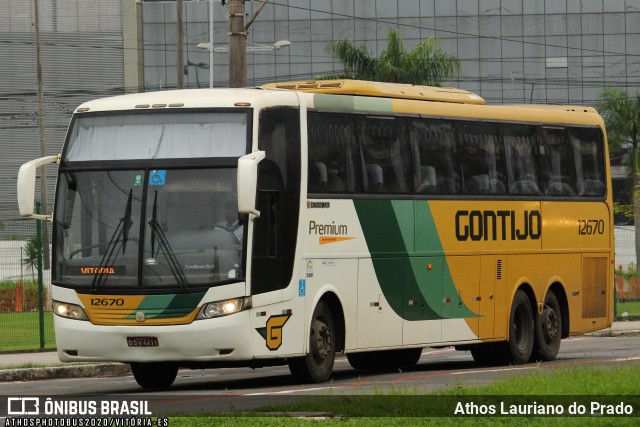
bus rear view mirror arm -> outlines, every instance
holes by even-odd
[[[238,197],[238,210],[240,214],[251,214],[258,218],[260,217],[260,213],[256,208],[257,179],[258,173],[258,165],[265,157],[265,151],[255,151],[238,159],[237,179]]]
[[[20,215],[24,217],[29,217],[34,219],[52,221],[52,215],[44,215],[34,214],[34,206],[36,171],[38,167],[53,163],[59,164],[60,160],[60,155],[56,155],[38,158],[23,164],[19,170],[17,184],[17,192]]]

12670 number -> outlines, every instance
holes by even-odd
[[[604,220],[600,219],[590,219],[586,220],[578,220],[578,229],[579,227],[578,234],[581,235],[589,235],[604,234],[605,228],[605,224]]]
[[[123,306],[124,304],[124,299],[120,298],[91,298],[91,305],[94,306]]]

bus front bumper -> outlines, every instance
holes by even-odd
[[[249,311],[244,311],[228,316],[194,321],[190,324],[165,326],[107,326],[95,325],[88,321],[82,321],[54,316],[57,351],[62,362],[90,361],[139,362],[218,362],[251,360],[253,356],[251,345]]]

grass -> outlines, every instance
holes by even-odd
[[[0,289],[15,289],[17,286],[17,281],[13,280],[6,280],[4,281],[0,281]],[[29,285],[35,282],[32,280],[30,281],[26,280],[23,282],[26,287],[29,283]]]
[[[628,313],[628,316],[640,316],[640,301],[634,301],[630,302],[617,302],[617,314],[619,318],[622,316],[622,313]]]
[[[0,351],[25,350],[31,350],[40,349],[39,312],[22,312],[20,313],[0,313]],[[52,349],[56,347],[53,329],[53,316],[52,312],[44,312],[44,326],[45,348]]]
[[[0,366],[0,370],[5,370],[22,369],[43,368],[48,367],[48,365],[40,364],[31,362],[27,362],[25,363],[13,365]],[[59,363],[62,364],[62,362]]]
[[[350,396],[330,395],[302,398],[295,403],[262,408],[246,416],[215,417],[215,426],[234,426],[257,425],[268,427],[273,426],[414,426],[438,426],[443,425],[480,427],[497,425],[552,426],[636,426],[640,409],[637,380],[640,376],[640,364],[625,367],[607,368],[587,368],[581,367],[559,368],[543,372],[513,376],[484,387],[457,386],[442,392],[427,395],[417,388],[404,389],[364,396]],[[505,415],[491,417],[454,415],[457,402],[476,402],[496,405],[499,414],[499,401],[505,401],[508,409],[510,404],[543,404],[563,405],[565,416],[543,417],[531,416],[512,417]],[[590,402],[609,403],[632,402],[636,417],[589,416],[583,417],[565,415],[574,401],[584,405],[590,413]],[[212,417],[171,417],[170,423],[171,427],[204,427],[212,424]],[[292,416],[270,416],[262,411],[273,413],[290,413],[325,414],[323,418],[303,419]],[[430,417],[424,415],[439,405],[446,409],[435,409],[440,416]]]

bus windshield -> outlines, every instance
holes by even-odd
[[[236,193],[236,168],[229,167],[208,169],[106,170],[61,172],[57,208],[54,216],[55,252],[53,279],[56,284],[95,291],[109,289],[121,289],[147,291],[154,289],[186,290],[195,287],[211,286],[243,280],[242,266],[244,224],[238,219]]]
[[[246,141],[247,115],[246,111],[229,113],[220,111],[202,112],[168,112],[160,111],[153,113],[99,113],[95,115],[81,115],[75,119],[70,132],[64,159],[66,161],[118,160],[139,159],[167,159],[186,158],[239,157],[246,154]]]

